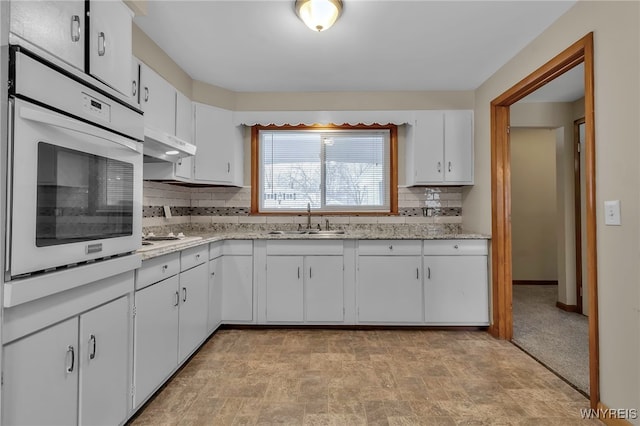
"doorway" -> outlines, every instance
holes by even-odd
[[[492,265],[493,321],[489,331],[496,337],[511,340],[513,336],[512,286],[511,199],[510,179],[511,175],[509,126],[511,105],[578,65],[584,62],[585,104],[585,161],[586,245],[586,283],[590,295],[588,308],[589,320],[589,374],[591,407],[596,409],[599,399],[598,328],[597,301],[595,178],[594,86],[593,61],[593,33],[589,33],[491,102],[491,141],[492,235]]]

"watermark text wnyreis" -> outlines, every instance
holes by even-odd
[[[629,409],[599,408],[595,409],[588,409],[580,409],[580,415],[582,419],[618,419],[631,420],[638,419],[638,409],[635,408]]]

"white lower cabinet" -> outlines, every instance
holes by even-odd
[[[204,339],[207,335],[208,328],[207,324],[208,318],[209,291],[208,286],[208,265],[203,263],[180,274],[180,298],[179,321],[179,351],[178,362],[180,363],[188,357]]]
[[[9,425],[72,425],[77,423],[78,379],[78,318],[73,318],[5,346],[4,351],[3,396],[2,424]]]
[[[458,241],[425,241],[424,271],[425,277],[424,299],[425,303],[425,322],[429,325],[489,325],[489,300],[487,250],[487,244],[485,240],[476,240]]]
[[[363,322],[402,323],[417,323],[423,320],[421,268],[421,256],[391,255],[389,256],[358,256],[358,282],[357,305],[358,321]]]
[[[136,292],[135,297],[136,314],[135,319],[135,333],[134,356],[135,397],[134,406],[138,406],[164,381],[177,365],[178,359],[178,339],[179,295],[178,291],[179,281],[178,275],[173,276]]]
[[[232,240],[225,241],[222,247],[221,267],[222,293],[222,307],[221,311],[222,321],[235,323],[252,322],[254,318],[253,297],[253,242],[249,240]]]
[[[114,425],[123,421],[127,414],[130,397],[131,378],[129,373],[130,351],[130,331],[131,317],[129,313],[129,298],[123,297],[80,316],[80,402],[79,425]]]
[[[136,307],[134,357],[135,397],[134,406],[140,406],[159,386],[198,346],[207,336],[208,307],[209,293],[207,257],[207,246],[184,250],[179,254],[181,269],[190,268],[161,281],[136,291],[135,302]],[[143,262],[137,278],[146,277],[155,270],[171,270],[178,253]]]
[[[221,323],[222,317],[222,257],[219,256],[209,261],[209,309],[207,327],[210,333],[216,330]]]
[[[123,297],[104,305],[35,333],[5,346],[2,424],[13,425],[85,425],[118,424],[124,421],[128,412],[129,384],[129,329],[130,319],[128,297]]]
[[[332,323],[343,322],[345,315],[344,292],[344,273],[343,242],[339,241],[269,242],[267,246],[266,267],[266,277],[264,281],[264,318],[266,323]]]

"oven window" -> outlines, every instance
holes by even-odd
[[[133,164],[40,142],[38,146],[36,246],[40,247],[132,235],[133,207]]]

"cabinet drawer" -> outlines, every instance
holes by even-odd
[[[204,243],[203,245],[186,249],[181,252],[180,271],[185,271],[203,263],[208,260],[208,246]]]
[[[422,244],[420,240],[361,240],[359,243],[359,255],[421,255],[421,246]]]
[[[267,243],[267,255],[343,255],[343,240],[317,241],[290,241],[271,241]]]
[[[180,270],[180,253],[174,253],[146,260],[142,262],[142,266],[137,270],[135,288],[138,290],[177,274]]]
[[[222,249],[222,255],[253,255],[253,240],[228,240],[223,243]]]
[[[424,255],[488,255],[487,240],[424,240]]]

